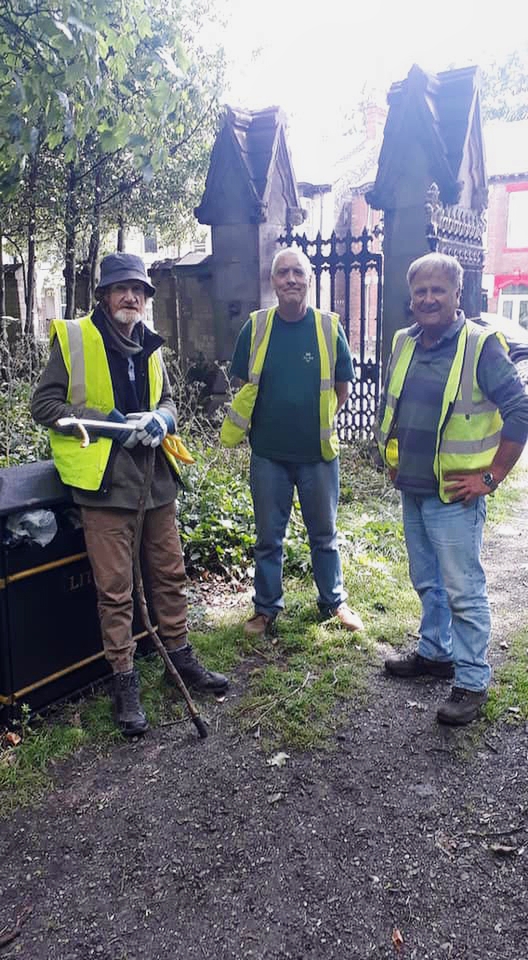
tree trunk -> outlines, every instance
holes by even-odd
[[[124,203],[122,200],[118,223],[117,242],[117,252],[124,252],[126,244],[126,228],[124,208]]]
[[[32,343],[35,339],[34,312],[36,261],[36,191],[38,176],[38,153],[36,152],[32,157],[28,180],[28,199],[27,240],[27,277],[25,303],[26,303],[25,336],[28,341]]]
[[[0,318],[3,318],[6,314],[6,303],[5,280],[4,274],[3,251],[3,231],[2,224],[0,221]]]
[[[77,175],[74,162],[70,162],[69,166],[65,218],[65,260],[64,273],[66,292],[65,319],[73,319],[75,314],[76,261],[76,237],[77,215],[77,199],[76,195]]]
[[[89,294],[91,303],[94,303],[94,293],[97,285],[98,265],[98,259],[100,244],[100,210],[99,206],[101,190],[102,176],[102,168],[98,167],[95,177],[94,196],[94,201],[92,217],[92,231],[90,239],[88,255],[89,283]]]

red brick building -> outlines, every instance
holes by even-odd
[[[382,223],[382,216],[379,211],[371,209],[365,195],[373,187],[387,112],[386,106],[372,104],[365,106],[364,119],[364,138],[341,162],[344,172],[342,178],[336,185],[336,192],[339,197],[335,231],[340,238],[348,233],[358,239],[365,228],[373,236],[369,249],[376,254],[382,251],[382,235],[377,232]],[[366,357],[372,357],[375,351],[377,323],[378,277],[375,270],[368,270],[365,278],[364,309],[365,341]],[[350,345],[354,353],[360,353],[361,283],[360,272],[354,272],[350,278],[350,308]],[[336,277],[336,289],[335,308],[342,317],[345,313],[345,278],[339,273]],[[356,247],[359,252],[361,244],[357,242]]]
[[[513,122],[494,121],[486,125],[484,131],[489,189],[487,250],[484,268],[483,284],[488,296],[488,311],[499,313],[528,328],[528,120]]]

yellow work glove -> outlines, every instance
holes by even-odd
[[[167,434],[162,442],[163,448],[175,458],[187,464],[192,464],[196,462],[183,443],[180,437],[174,434]]]

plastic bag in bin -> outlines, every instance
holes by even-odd
[[[20,543],[35,543],[43,547],[47,546],[53,539],[57,532],[57,522],[54,513],[47,509],[37,509],[17,512],[8,515],[5,526],[4,542],[11,546]]]

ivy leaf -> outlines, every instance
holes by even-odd
[[[152,165],[149,161],[142,169],[142,176],[145,183],[148,184],[151,182],[154,176],[154,170]]]
[[[54,19],[54,23],[57,29],[60,30],[69,41],[73,42],[73,36],[67,25],[63,22],[55,18]]]
[[[180,68],[177,67],[172,55],[169,49],[163,48],[157,51],[157,55],[168,71],[173,76],[178,78],[182,76],[182,72]]]
[[[290,759],[290,755],[282,751],[277,753],[272,757],[267,760],[267,765],[281,767],[285,766],[288,759]]]

